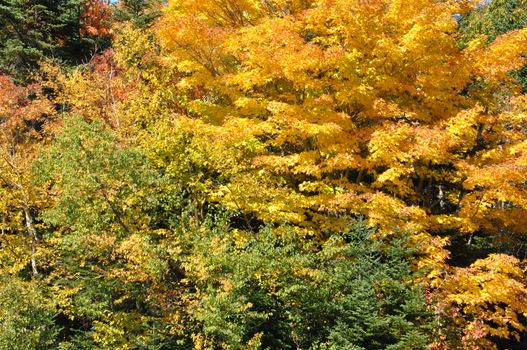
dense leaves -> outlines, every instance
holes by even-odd
[[[48,58],[57,58],[68,63],[78,63],[85,62],[98,50],[104,48],[104,40],[96,38],[99,34],[103,36],[108,33],[99,32],[95,35],[84,35],[83,29],[91,15],[84,10],[88,3],[78,0],[49,0],[43,1],[3,0],[0,4],[0,72],[10,74],[20,79],[27,79],[29,74],[39,61]]]
[[[286,230],[279,236],[267,228],[254,235],[247,235],[237,232],[230,236],[193,236],[196,252],[185,265],[189,271],[189,276],[196,278],[196,285],[202,297],[191,309],[193,316],[203,323],[203,342],[212,347],[247,348],[244,344],[266,348],[294,349],[298,348],[329,349],[425,349],[432,319],[425,309],[424,294],[420,287],[407,284],[412,278],[410,267],[411,252],[403,246],[401,240],[386,243],[372,239],[373,232],[360,224],[350,230],[334,235],[318,251],[307,249],[293,232]]]
[[[527,38],[525,1],[413,0],[333,0],[293,1],[225,0],[119,1],[10,1],[0,4],[0,71],[0,102],[0,348],[119,349],[521,349],[526,343],[527,106],[523,83]]]
[[[13,349],[49,349],[56,345],[56,341],[59,329],[55,322],[55,312],[53,302],[49,297],[44,294],[46,290],[42,284],[26,282],[21,281],[15,278],[3,276],[0,281],[1,282],[0,293],[0,304],[2,307],[0,311],[0,349],[4,350]]]

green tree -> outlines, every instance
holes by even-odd
[[[393,238],[382,240],[372,238],[373,231],[360,224],[347,231],[333,236],[319,248],[308,245],[288,230],[265,228],[255,235],[234,230],[227,236],[227,228],[220,226],[200,234],[194,233],[188,237],[191,243],[190,253],[185,263],[188,278],[194,281],[198,295],[197,302],[190,307],[190,314],[201,327],[198,339],[205,346],[212,348],[244,349],[248,348],[295,349],[425,349],[427,342],[427,331],[431,324],[425,305],[424,293],[420,286],[409,284],[415,275],[410,268],[413,251],[405,247],[403,240]],[[216,226],[222,220],[215,219]]]
[[[500,35],[510,31],[522,28],[527,24],[527,1],[523,0],[488,0],[483,2],[480,6],[460,17],[460,22],[461,42],[464,46],[479,35],[486,35],[488,42],[492,42]]]
[[[28,73],[35,68],[38,61],[44,58],[54,58],[70,64],[86,61],[98,50],[104,48],[108,43],[107,39],[81,35],[82,22],[81,18],[85,5],[85,0],[0,0],[0,72],[22,79],[27,78]]]
[[[73,348],[109,348],[116,349],[160,344],[166,331],[159,317],[166,316],[175,305],[161,308],[161,304],[178,289],[169,281],[173,280],[168,252],[173,245],[167,232],[168,222],[163,213],[177,212],[168,202],[171,194],[156,171],[142,152],[130,145],[123,144],[99,122],[87,123],[78,118],[66,118],[64,129],[36,165],[35,171],[42,185],[50,187],[55,197],[52,207],[42,215],[49,232],[46,238],[51,251],[46,266],[49,272],[48,281],[53,287],[60,311],[68,318],[75,321],[64,325],[72,335],[62,346]],[[175,196],[171,203],[178,202]]]
[[[114,9],[114,19],[119,22],[130,22],[136,27],[144,28],[150,26],[156,18],[161,15],[162,1],[158,0],[121,0]]]
[[[43,293],[44,288],[40,283],[24,281],[16,277],[9,277],[4,275],[0,277],[0,350],[18,349],[23,350],[29,350],[52,349],[56,342],[59,330],[54,321],[55,313],[53,301]]]

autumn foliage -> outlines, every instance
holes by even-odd
[[[99,36],[109,36],[112,34],[111,25],[111,10],[108,3],[98,0],[88,0],[84,5],[84,10],[81,15],[81,19],[82,26],[80,32],[82,34],[96,37]]]
[[[527,101],[524,88],[527,47],[527,5],[524,1],[422,0],[172,0],[165,4],[129,0],[117,5],[88,1],[80,17],[82,36],[112,38],[112,48],[94,55],[87,64],[67,69],[51,61],[42,62],[31,80],[17,85],[7,76],[0,77],[0,122],[2,128],[0,174],[2,245],[0,249],[1,273],[22,280],[15,287],[41,299],[40,290],[50,295],[45,310],[56,309],[59,315],[40,337],[66,348],[137,349],[157,346],[162,349],[501,349],[525,347],[527,328],[526,242],[527,228]],[[55,327],[67,329],[56,336]]]

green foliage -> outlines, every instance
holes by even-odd
[[[88,59],[93,55],[95,49],[108,44],[105,40],[81,36],[80,31],[82,26],[81,19],[84,4],[84,0],[1,0],[0,5],[0,72],[6,73],[21,79],[26,78],[29,71],[35,68],[38,61],[47,58],[57,59],[69,63],[79,63]]]
[[[52,225],[60,225],[83,233],[94,232],[115,232],[119,234],[130,233],[143,224],[140,213],[154,206],[157,201],[152,193],[147,192],[157,186],[155,173],[140,151],[119,145],[114,134],[105,130],[103,124],[96,122],[89,124],[77,118],[64,121],[67,126],[43,159],[39,162],[37,171],[43,181],[55,176],[55,186],[59,194],[58,204],[45,215],[45,220]]]
[[[131,23],[135,26],[141,28],[147,27],[151,25],[155,19],[161,15],[161,1],[157,0],[124,0],[119,2],[119,5],[113,10],[115,20],[119,22],[126,22]]]
[[[491,43],[499,36],[511,31],[523,28],[527,23],[527,1],[523,0],[494,0],[484,2],[481,6],[470,12],[464,15],[460,19],[460,32],[461,36],[459,42],[462,47],[467,46],[471,40],[473,40],[482,35],[486,37],[487,43]],[[510,74],[522,85],[523,92],[527,91],[527,66],[517,71]]]
[[[516,29],[523,28],[527,22],[527,2],[524,0],[492,0],[483,2],[483,4],[472,11],[462,16],[460,20],[461,43],[464,47],[472,40],[481,35],[486,35],[488,42],[492,42],[500,35]]]
[[[0,350],[7,350],[15,349],[24,350],[51,349],[56,342],[59,329],[54,323],[55,314],[53,301],[43,293],[44,287],[37,282],[27,282],[14,277],[2,276],[0,279]]]
[[[241,349],[246,348],[292,349],[300,348],[363,349],[425,349],[427,342],[427,329],[432,325],[426,311],[423,290],[409,281],[416,275],[410,269],[411,251],[398,239],[383,241],[372,238],[373,231],[360,224],[348,231],[333,236],[319,248],[308,245],[287,229],[279,234],[268,227],[253,235],[236,231],[226,236],[221,227],[200,235],[189,235],[192,252],[185,264],[189,279],[194,280],[200,298],[190,309],[191,316],[202,325],[202,340],[211,348]]]
[[[69,319],[81,321],[81,328],[76,322],[66,325],[70,332],[77,332],[63,347],[70,348],[119,348],[133,344],[158,344],[167,326],[156,320],[160,313],[157,304],[164,295],[159,295],[160,288],[172,288],[170,283],[159,285],[169,273],[169,259],[167,251],[172,247],[162,226],[168,225],[162,213],[173,211],[162,198],[170,198],[170,192],[163,187],[162,179],[140,150],[119,143],[115,134],[105,129],[104,125],[98,122],[88,123],[78,118],[66,118],[64,129],[53,144],[35,165],[35,172],[42,184],[46,183],[57,197],[53,207],[42,215],[45,223],[52,228],[56,228],[48,238],[52,252],[52,260],[48,262],[49,278],[55,289],[61,310]]]

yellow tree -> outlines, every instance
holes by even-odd
[[[441,293],[436,294],[437,313],[440,317],[435,340],[431,345],[431,349],[450,349],[448,342],[452,343],[453,338],[458,338],[454,348],[469,349],[496,349],[495,345],[490,341],[488,337],[503,338],[515,338],[518,342],[527,329],[524,319],[527,314],[527,307],[525,303],[527,296],[527,287],[524,282],[525,271],[518,259],[505,254],[492,254],[485,259],[481,259],[472,264],[467,268],[454,268],[451,275],[447,277]]]
[[[39,73],[43,82],[53,93],[53,102],[60,106],[60,111],[82,116],[86,121],[101,120],[115,129],[122,127],[118,109],[119,102],[125,97],[125,87],[120,75],[120,71],[114,61],[114,52],[111,48],[100,54],[96,55],[85,65],[64,72],[59,66],[48,63],[43,63]]]
[[[506,73],[524,64],[521,55],[527,38],[525,29],[498,38],[489,48],[478,38],[465,51],[458,48],[455,15],[471,7],[469,1],[325,1],[292,3],[248,1],[215,1],[199,2],[171,1],[157,31],[166,51],[166,62],[183,73],[177,87],[186,93],[184,116],[201,119],[189,123],[195,133],[205,133],[203,144],[214,144],[212,152],[219,152],[221,143],[231,150],[234,143],[244,150],[232,165],[219,153],[218,171],[226,175],[223,185],[214,188],[222,201],[266,220],[291,222],[314,232],[336,229],[344,224],[343,214],[365,214],[371,224],[420,232],[439,232],[453,229],[469,233],[480,231],[490,232],[499,226],[522,231],[525,205],[522,184],[517,180],[526,171],[521,161],[522,107],[517,100],[515,112],[500,113],[517,91]],[[488,175],[494,171],[505,171],[506,175],[498,178]],[[208,131],[196,131],[195,125],[202,122]],[[254,190],[263,185],[267,191]]]
[[[196,1],[173,0],[169,4],[157,28],[163,51],[161,55],[167,67],[175,67],[181,73],[176,83],[182,98],[167,134],[186,134],[196,162],[212,176],[206,187],[210,199],[264,221],[293,224],[302,232],[320,236],[343,228],[349,216],[364,215],[369,223],[387,233],[397,229],[410,231],[417,242],[425,242],[422,264],[431,266],[430,281],[437,287],[447,267],[446,234],[465,233],[469,242],[474,234],[517,239],[526,233],[527,221],[525,100],[508,73],[523,66],[527,35],[527,28],[513,31],[486,45],[484,38],[476,38],[463,50],[457,45],[457,16],[472,8],[478,1],[432,0],[345,0],[279,1],[223,0]],[[511,309],[519,315],[524,312],[511,304]]]
[[[38,274],[38,270],[36,258],[36,247],[38,239],[37,226],[35,215],[36,211],[46,204],[45,190],[34,186],[31,175],[32,162],[37,154],[37,147],[46,141],[45,135],[54,111],[53,106],[42,94],[38,85],[31,85],[26,87],[18,86],[7,76],[0,76],[0,199],[1,231],[0,238],[2,243],[0,251],[2,272],[12,273],[20,271],[30,263],[33,274]]]

